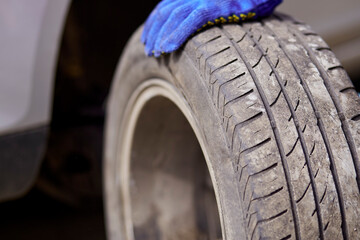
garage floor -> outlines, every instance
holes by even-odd
[[[83,209],[71,207],[58,202],[34,189],[28,195],[21,199],[0,204],[0,239],[4,240],[11,239],[20,240],[24,239],[29,240],[33,239],[40,240],[73,240],[77,239],[98,240],[105,239],[105,233],[102,208],[102,203],[94,204]]]

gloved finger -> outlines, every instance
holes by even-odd
[[[181,23],[166,36],[166,38],[161,38],[159,45],[159,49],[164,52],[168,53],[176,50],[194,33],[203,25],[205,19],[206,23],[212,16],[213,9],[209,7],[204,8],[198,8],[190,13]]]
[[[205,7],[199,8],[195,11],[194,11],[185,19],[181,23],[176,29],[172,29],[171,33],[164,37],[160,38],[161,40],[157,47],[160,51],[167,52],[171,52],[177,50],[191,35],[191,34],[195,33],[197,29],[201,28],[203,24],[210,20],[211,21],[220,16],[226,17],[235,14],[239,15],[242,14],[246,14],[250,12],[256,12],[255,17],[259,17],[266,16],[272,13],[275,7],[280,4],[283,0],[240,0],[232,1],[222,0],[217,0],[215,4],[211,4],[207,3]],[[234,4],[237,3],[238,5]]]
[[[233,14],[237,14],[237,15],[244,12],[248,12],[253,9],[256,5],[253,0],[214,0],[216,1],[215,3],[219,12],[220,9],[221,13],[222,11],[223,17],[229,16]],[[216,18],[220,17],[219,13],[218,12]],[[257,0],[260,1],[262,0]]]
[[[258,0],[256,1],[259,2],[256,6],[254,11],[256,11],[258,17],[264,17],[269,16],[280,3],[282,3],[282,0],[268,0],[266,1],[262,0],[260,4],[260,1]]]
[[[186,19],[181,19],[181,20],[174,15],[176,19],[169,19],[167,23],[163,27],[156,43],[155,46],[156,51],[169,52],[173,51],[179,48],[184,41],[209,21],[213,21],[220,17],[225,17],[230,16],[234,14],[240,15],[242,13],[248,13],[255,6],[253,0],[220,0],[208,1],[204,0],[197,4],[198,8],[190,13]],[[177,21],[181,23],[178,25],[172,23]],[[156,56],[160,54],[157,53]]]
[[[148,34],[151,28],[151,27],[155,21],[156,16],[157,14],[155,10],[155,8],[151,13],[147,20],[146,21],[144,25],[144,27],[141,38],[141,42],[145,44],[148,37]]]
[[[243,20],[254,17],[256,18],[270,15],[278,4],[283,0],[172,0],[165,0],[149,18],[145,25],[146,30],[144,31],[142,39],[146,44],[145,49],[146,53],[151,57],[153,50],[156,57],[163,52],[171,52],[177,49],[194,33],[209,21],[217,23],[220,22],[227,22],[227,17],[231,16],[234,14],[238,16]],[[166,14],[159,14],[162,10]],[[249,14],[254,12],[257,15]],[[221,21],[215,20],[220,18]]]
[[[178,7],[185,0],[164,0],[159,3],[157,7],[153,10],[150,16],[146,21],[143,32],[142,36],[142,40],[145,44],[147,38],[151,38],[152,37],[151,33],[153,32],[157,33],[156,29],[157,30],[159,30],[159,26],[160,26],[164,23],[171,13],[173,9]]]
[[[161,54],[162,50],[160,47],[161,42],[174,32],[174,30],[178,27],[179,23],[183,22],[197,7],[198,3],[198,1],[189,1],[188,3],[181,6],[180,6],[174,10],[159,32],[155,43],[153,47],[155,52],[154,54],[155,56],[159,56]]]
[[[146,38],[148,38],[150,30],[158,20],[162,21],[159,19],[162,15],[166,19],[171,12],[171,8],[175,8],[184,0],[163,0],[158,4],[147,19],[144,25],[144,29],[141,37],[141,41],[144,43],[146,42]]]

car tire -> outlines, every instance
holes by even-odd
[[[104,177],[106,222],[108,239],[219,239],[261,239],[358,239],[360,235],[359,155],[360,145],[360,103],[357,93],[345,71],[328,46],[310,27],[287,16],[278,13],[266,19],[238,24],[219,25],[202,31],[193,36],[179,51],[159,58],[147,57],[140,39],[142,27],[135,33],[125,49],[115,76],[108,102],[105,143]],[[201,204],[210,199],[211,204]]]

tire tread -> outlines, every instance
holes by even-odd
[[[355,180],[359,175],[358,165],[359,137],[359,122],[360,105],[355,90],[344,69],[321,38],[307,26],[281,14],[277,14],[261,22],[246,23],[241,25],[226,25],[212,28],[193,37],[184,49],[192,59],[204,78],[210,94],[222,120],[229,144],[234,156],[234,169],[238,176],[239,193],[242,197],[245,215],[244,219],[248,224],[247,239],[267,237],[286,239],[316,238],[325,239],[336,237],[347,239],[356,238],[359,225],[355,219],[359,212],[353,209],[349,210],[349,206],[359,206],[359,189]],[[339,169],[340,153],[336,153],[339,148],[346,159],[350,159],[354,178],[348,187],[343,183],[350,175]],[[312,80],[309,76],[309,71],[304,73],[304,58],[317,74]],[[337,117],[327,113],[327,107],[337,111]],[[344,134],[338,139],[334,138],[334,133],[341,130]],[[274,226],[283,226],[282,232],[276,232]],[[265,226],[270,222],[274,229]],[[334,78],[340,76],[340,80],[335,82]],[[330,126],[338,130],[329,130]],[[327,100],[327,105],[321,104]],[[319,101],[321,97],[326,100]]]

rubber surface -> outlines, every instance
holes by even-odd
[[[135,35],[123,57],[118,75],[125,83],[130,78],[147,78],[157,76],[168,78],[180,91],[192,109],[210,147],[215,153],[210,153],[214,168],[221,172],[216,176],[235,180],[216,183],[221,191],[235,184],[238,191],[232,194],[219,193],[219,198],[225,230],[222,234],[229,239],[360,239],[359,155],[360,143],[360,102],[356,92],[345,71],[325,42],[306,25],[281,14],[277,14],[263,21],[240,24],[230,24],[211,28],[194,36],[180,51],[157,60],[141,56],[139,32]],[[120,90],[122,86],[119,79],[111,93],[126,102],[126,90]],[[223,173],[222,164],[226,165],[229,155],[233,170]],[[214,146],[223,136],[225,140],[224,146]],[[118,108],[114,97],[109,110]],[[130,66],[136,69],[140,66],[144,72],[137,73]],[[214,131],[209,127],[211,121]],[[116,118],[108,123],[115,123]]]
[[[240,196],[244,202],[249,239],[258,239],[262,237],[309,239],[322,238],[333,239],[359,239],[359,186],[356,181],[359,176],[359,99],[353,86],[346,73],[325,42],[307,26],[283,16],[276,16],[263,22],[238,25],[226,25],[220,28],[215,28],[193,38],[186,49],[195,48],[194,60],[204,77],[219,113],[222,117],[225,130],[235,157],[234,165],[238,174]]]

